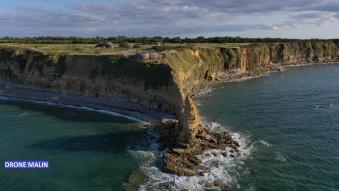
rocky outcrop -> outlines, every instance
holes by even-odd
[[[257,44],[236,48],[180,48],[169,51],[166,55],[166,61],[174,71],[174,78],[180,89],[184,101],[178,114],[179,124],[177,128],[180,132],[175,135],[176,139],[176,144],[170,148],[164,158],[166,169],[179,175],[196,175],[199,171],[200,162],[196,156],[200,154],[207,149],[224,149],[227,147],[231,148],[235,153],[238,153],[238,144],[226,133],[217,134],[203,127],[199,114],[191,97],[195,94],[197,85],[204,81],[208,81],[230,79],[230,77],[236,77],[260,75],[273,70],[281,70],[281,66],[312,63],[325,63],[338,60],[338,49],[337,45],[330,41],[299,41],[301,42],[289,43]]]
[[[223,149],[228,146],[237,152],[237,143],[226,133],[216,133],[204,128],[193,98],[198,89],[199,85],[203,82],[222,80],[245,75],[259,75],[269,71],[276,70],[283,66],[289,65],[313,63],[324,63],[333,61],[338,59],[338,45],[330,41],[299,41],[291,43],[269,43],[245,45],[234,48],[229,48],[213,46],[208,48],[192,47],[177,47],[158,53],[145,53],[128,57],[123,55],[97,56],[63,55],[47,55],[35,50],[26,50],[22,51],[6,48],[0,49],[0,81],[3,82],[70,94],[91,96],[103,99],[112,98],[124,100],[140,105],[150,110],[166,112],[175,115],[179,123],[174,123],[160,131],[161,142],[169,148],[164,158],[166,169],[180,175],[192,175],[198,173],[200,161],[195,157],[206,149]]]
[[[201,161],[196,157],[204,152],[203,151],[210,149],[221,149],[223,150],[227,147],[231,147],[235,153],[239,154],[238,146],[239,147],[237,142],[233,140],[231,136],[227,133],[216,133],[206,128],[202,128],[202,121],[195,106],[193,101],[191,97],[186,97],[185,102],[184,109],[179,130],[174,143],[169,148],[167,152],[164,157],[165,168],[170,171],[175,173],[179,175],[188,176],[196,175],[200,167]],[[170,132],[159,134],[162,135],[170,134]],[[165,140],[165,137],[161,137],[161,139]]]

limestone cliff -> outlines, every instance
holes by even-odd
[[[331,41],[300,41],[291,43],[274,43],[254,44],[232,48],[217,47],[203,48],[196,47],[188,48],[177,48],[166,52],[164,63],[168,64],[172,69],[172,75],[180,90],[182,103],[177,112],[177,116],[181,124],[178,128],[181,128],[177,141],[187,143],[195,139],[195,134],[201,125],[201,121],[197,111],[190,97],[194,96],[196,85],[204,81],[208,81],[228,79],[229,76],[245,75],[249,76],[258,75],[277,69],[282,66],[312,63],[324,63],[338,60],[338,46]]]
[[[145,63],[122,56],[90,56],[56,55],[46,55],[42,53],[30,50],[22,51],[18,51],[11,49],[0,49],[0,77],[1,81],[23,86],[62,92],[66,94],[74,94],[98,97],[103,99],[111,97],[139,104],[149,109],[167,112],[172,114],[176,113],[180,96],[179,89],[172,76],[171,69],[168,65],[163,64]]]
[[[91,96],[103,99],[112,98],[124,100],[141,105],[147,109],[166,112],[175,115],[179,121],[170,137],[175,137],[171,147],[173,152],[169,152],[170,156],[166,159],[168,169],[182,175],[193,175],[194,171],[179,172],[177,166],[186,167],[198,163],[186,153],[199,153],[202,149],[213,148],[219,148],[227,144],[236,145],[229,136],[216,134],[202,128],[202,121],[192,98],[196,90],[197,85],[204,81],[222,80],[235,75],[259,75],[285,65],[331,62],[338,59],[338,45],[330,41],[298,41],[291,43],[269,43],[244,45],[236,47],[211,46],[207,48],[193,46],[189,47],[174,47],[162,52],[162,57],[156,60],[144,60],[122,55],[100,55],[96,56],[72,55],[48,55],[35,50],[19,50],[7,48],[0,48],[0,82],[53,91],[63,92],[65,94],[74,94]],[[174,147],[178,147],[185,150],[179,150]]]

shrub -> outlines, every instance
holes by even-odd
[[[132,47],[137,49],[139,48],[142,48],[142,45],[138,44],[136,44]]]
[[[128,43],[121,43],[120,45],[119,43],[119,48],[131,48],[130,44]]]

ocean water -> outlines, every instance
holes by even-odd
[[[339,190],[339,65],[327,65],[323,66],[314,66],[290,68],[284,72],[272,74],[266,77],[239,82],[219,84],[206,94],[202,95],[198,100],[200,110],[205,119],[216,126],[230,132],[235,132],[245,139],[249,153],[244,159],[240,159],[230,170],[230,177],[236,186],[233,190],[252,191],[261,191],[265,190],[272,191],[314,190],[329,191]]]
[[[149,151],[155,141],[149,140],[150,135],[135,122],[122,118],[86,110],[8,100],[0,100],[0,184],[0,190],[11,191],[61,190],[84,191],[118,191],[127,188],[134,191],[139,185],[141,190],[221,190],[213,185],[215,181],[222,181],[226,190],[256,191],[319,190],[330,191],[339,189],[339,65],[325,65],[293,68],[261,78],[238,82],[218,84],[197,99],[201,113],[210,128],[220,131],[228,131],[241,145],[241,154],[240,158],[225,157],[216,151],[208,151],[200,156],[208,170],[203,176],[181,177],[161,172],[159,162],[161,155],[157,152],[153,155]],[[49,160],[49,169],[3,169],[3,162],[9,160]]]
[[[0,191],[36,191],[40,190],[59,191],[63,190],[80,191],[108,191],[123,190],[124,183],[128,182],[130,175],[138,169],[145,159],[141,156],[136,157],[134,152],[146,148],[145,134],[145,130],[139,127],[137,123],[126,119],[98,113],[90,111],[23,102],[6,100],[0,100],[0,160],[1,164],[0,173]],[[11,160],[45,160],[49,161],[49,169],[4,169],[4,161]]]

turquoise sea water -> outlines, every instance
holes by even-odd
[[[199,98],[201,114],[209,121],[218,123],[229,131],[238,133],[246,138],[250,153],[236,169],[232,176],[238,182],[238,190],[263,190],[276,191],[311,190],[332,191],[339,190],[339,65],[328,65],[324,66],[315,66],[291,68],[281,73],[275,73],[267,77],[245,81],[218,85],[213,88],[212,92]]]
[[[14,101],[2,101],[0,103],[0,159],[1,163],[0,174],[0,191],[36,191],[40,190],[59,191],[102,191],[123,190],[123,182],[127,182],[130,175],[139,165],[141,161],[134,157],[131,151],[139,149],[143,145],[145,138],[144,131],[133,122],[125,119],[88,111]],[[49,161],[49,169],[4,169],[4,162],[10,160],[45,160]]]

